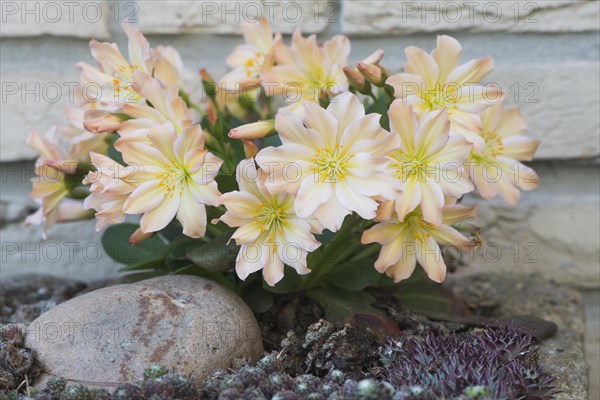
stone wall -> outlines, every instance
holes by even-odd
[[[43,131],[62,120],[61,110],[72,101],[73,86],[79,78],[74,65],[81,60],[90,62],[88,39],[111,40],[127,48],[117,22],[127,18],[138,23],[152,44],[173,44],[183,56],[190,85],[201,93],[197,70],[203,66],[216,76],[226,71],[224,58],[240,40],[238,22],[261,15],[271,18],[275,27],[287,34],[297,27],[325,38],[340,32],[352,37],[352,61],[358,61],[379,47],[386,51],[384,65],[395,71],[405,63],[403,48],[412,44],[431,50],[438,32],[454,35],[464,44],[464,60],[491,54],[496,60],[496,70],[487,81],[498,83],[507,93],[508,103],[521,107],[529,122],[529,134],[543,140],[535,166],[540,170],[541,184],[537,191],[523,194],[519,207],[510,207],[499,201],[488,203],[470,197],[467,201],[480,203],[482,233],[488,241],[487,253],[477,253],[466,271],[489,269],[535,271],[579,287],[600,287],[599,258],[599,215],[600,95],[599,34],[600,2],[593,0],[475,0],[471,1],[329,0],[147,1],[115,1],[93,0],[38,2],[1,0],[1,116],[0,120],[1,206],[2,276],[37,270],[89,280],[115,275],[117,267],[103,256],[91,263],[81,249],[100,240],[89,222],[62,225],[52,230],[50,238],[64,249],[69,240],[79,243],[78,250],[64,250],[56,262],[39,247],[39,264],[35,264],[29,249],[35,248],[40,231],[35,228],[23,229],[23,218],[31,204],[26,201],[33,152],[24,145],[27,133],[33,129]],[[500,248],[499,257],[491,254]]]

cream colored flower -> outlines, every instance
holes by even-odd
[[[66,183],[67,175],[74,172],[78,164],[77,160],[70,160],[66,154],[60,149],[55,133],[57,129],[53,128],[43,135],[37,132],[31,132],[27,139],[27,144],[37,151],[40,155],[35,164],[35,176],[32,180],[33,186],[30,196],[40,207],[37,212],[26,218],[26,226],[33,224],[39,225],[44,224],[43,238],[47,240],[47,231],[58,222],[59,212],[59,204],[70,193]]]
[[[291,266],[301,275],[309,273],[306,260],[307,254],[320,246],[311,232],[320,232],[322,229],[315,220],[312,227],[306,219],[296,216],[294,209],[294,196],[286,193],[272,194],[265,188],[266,172],[256,169],[253,159],[241,161],[238,167],[236,176],[240,190],[226,193],[221,196],[221,202],[228,210],[220,219],[229,226],[238,228],[232,237],[241,247],[236,262],[236,274],[244,281],[249,274],[262,269],[265,281],[272,286],[282,279],[284,274],[284,264]]]
[[[473,246],[472,242],[455,229],[450,226],[467,218],[475,217],[476,211],[475,207],[469,208],[458,205],[449,205],[444,207],[442,224],[436,225],[426,221],[419,209],[408,214],[401,223],[396,217],[391,220],[377,224],[363,233],[362,244],[380,243],[382,247],[378,258],[375,263],[375,268],[380,272],[385,273],[397,282],[409,278],[415,269],[417,260],[432,281],[441,282],[446,278],[446,267],[439,244],[454,247],[466,252]]]
[[[220,159],[204,149],[204,137],[200,127],[196,124],[179,135],[168,125],[156,125],[149,130],[148,137],[151,143],[132,143],[124,147],[122,154],[124,160],[128,165],[136,167],[135,177],[138,181],[134,190],[124,204],[124,213],[129,214],[143,214],[140,222],[141,230],[147,233],[161,230],[175,217],[182,223],[184,234],[191,237],[203,237],[206,229],[206,205],[218,206],[220,193],[214,180],[222,163]]]
[[[102,43],[92,40],[90,44],[93,58],[98,62],[98,68],[81,61],[77,66],[81,69],[80,84],[86,94],[86,99],[89,103],[91,97],[100,104],[114,105],[131,104],[142,102],[143,98],[137,90],[134,83],[133,74],[137,71],[152,75],[166,84],[181,84],[180,74],[182,70],[181,59],[175,50],[169,47],[152,50],[147,40],[139,30],[128,22],[124,22],[122,26],[128,38],[128,50],[129,60],[124,57],[115,43]],[[114,107],[110,107],[111,111],[115,111]]]
[[[326,110],[315,103],[307,102],[304,126],[300,117],[291,113],[279,112],[276,119],[276,129],[283,144],[279,147],[269,147],[260,151],[256,157],[258,165],[270,175],[265,184],[272,193],[288,193],[297,194],[294,204],[295,213],[302,218],[314,215],[326,227],[333,232],[339,229],[346,215],[356,211],[362,218],[371,219],[376,215],[377,203],[374,198],[380,196],[389,199],[395,198],[398,185],[395,179],[383,173],[389,161],[385,156],[390,150],[399,146],[399,137],[384,130],[379,124],[380,114],[365,115],[364,107],[354,94],[345,93],[336,97]]]
[[[228,57],[226,61],[232,71],[223,76],[219,82],[219,87],[224,88],[226,90],[237,91],[245,87],[260,85],[260,74],[263,70],[272,66],[274,62],[274,46],[282,39],[280,34],[273,35],[267,18],[263,17],[259,21],[255,22],[244,21],[241,25],[246,44],[237,46],[232,53]]]
[[[166,85],[173,85],[181,88],[183,85],[184,66],[180,55],[174,47],[170,46],[162,46],[158,45],[153,51],[153,56],[155,60],[153,76],[159,80],[162,83]]]
[[[399,220],[403,221],[405,216],[417,208],[421,208],[424,219],[434,224],[440,224],[442,220],[442,209],[445,195],[458,198],[474,189],[473,185],[469,180],[464,165],[473,146],[461,136],[449,137],[449,124],[446,109],[431,112],[419,125],[410,105],[396,99],[391,105],[388,113],[392,132],[400,136],[401,148],[391,152],[387,156],[392,160],[386,172],[399,180],[401,185],[401,192],[395,200],[395,206]]]
[[[91,112],[93,113],[98,112],[110,118],[110,115],[102,111],[85,109],[85,107],[77,108],[65,108],[64,113],[70,123],[68,126],[63,127],[59,130],[62,137],[69,141],[69,153],[71,157],[82,161],[89,161],[90,157],[90,152],[94,152],[104,154],[108,151],[109,145],[111,138],[109,133],[92,133],[84,126],[85,114]]]
[[[480,125],[479,113],[502,100],[504,96],[503,92],[495,85],[481,86],[480,81],[494,69],[494,63],[491,57],[472,60],[459,66],[459,61],[462,47],[457,40],[449,36],[442,35],[437,37],[437,47],[430,54],[419,48],[412,46],[408,47],[405,51],[408,61],[406,72],[391,76],[386,82],[394,88],[395,97],[403,99],[412,105],[420,121],[433,111],[444,109],[448,109],[448,115],[452,124],[451,134],[462,134],[479,149],[483,148],[483,141],[474,133]]]
[[[172,85],[162,85],[159,81],[144,73],[137,72],[132,75],[137,89],[144,99],[148,100],[149,104],[144,103],[136,104],[124,104],[122,112],[131,118],[121,123],[118,132],[121,136],[114,144],[119,151],[123,151],[123,147],[129,143],[142,142],[149,143],[148,134],[149,130],[157,125],[164,125],[166,129],[170,129],[179,134],[190,127],[194,121],[191,113],[184,101],[179,95],[179,87]]]
[[[518,161],[531,161],[539,145],[540,141],[522,135],[526,129],[527,123],[518,109],[505,109],[501,103],[488,109],[481,114],[482,126],[479,133],[485,142],[485,149],[480,152],[475,149],[471,152],[468,163],[468,171],[480,194],[486,199],[490,199],[499,194],[507,203],[516,204],[521,196],[519,190],[533,190],[538,186],[539,180],[534,170],[524,165]]]
[[[317,102],[324,97],[330,97],[348,90],[348,81],[342,69],[347,65],[347,58],[350,52],[350,44],[347,37],[339,35],[332,38],[321,45],[317,44],[315,34],[303,39],[299,28],[293,33],[291,49],[280,42],[275,46],[275,56],[277,65],[262,72],[261,79],[266,92],[269,96],[282,95],[289,106],[279,109],[297,113],[302,116],[305,108],[301,107],[305,101]]]
[[[103,155],[91,152],[90,155],[95,171],[89,172],[82,183],[91,184],[90,191],[90,195],[85,199],[83,204],[86,209],[92,209],[96,211],[95,216],[97,220],[96,227],[97,231],[108,225],[123,222],[125,218],[123,208],[126,201],[138,182],[136,175],[137,169],[133,167],[126,168],[108,157]]]

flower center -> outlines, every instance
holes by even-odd
[[[435,87],[430,89],[426,88],[421,91],[421,98],[428,106],[430,110],[437,110],[445,108],[448,108],[448,103],[453,104],[457,102],[459,96],[458,93],[460,86],[454,83],[445,84],[435,83]]]
[[[287,214],[284,210],[280,204],[263,204],[258,210],[255,218],[260,224],[260,228],[261,232],[269,232],[273,233],[278,232],[283,233],[283,229],[286,222]]]
[[[422,242],[427,238],[431,237],[430,229],[434,227],[434,225],[424,220],[422,214],[417,210],[410,212],[404,219],[404,224],[413,234],[415,238],[415,241]]]
[[[114,91],[115,102],[122,102],[127,101],[132,102],[138,102],[141,100],[141,96],[137,92],[132,76],[135,71],[140,68],[136,65],[130,65],[122,65],[114,72],[112,84],[112,88]]]
[[[253,58],[247,59],[244,65],[245,67],[246,76],[249,78],[254,77],[258,77],[260,73],[260,70],[264,63],[266,58],[264,53],[260,52],[256,52]]]
[[[399,150],[389,155],[394,160],[389,166],[396,171],[396,178],[405,184],[410,179],[414,177],[420,182],[425,182],[427,176],[429,171],[428,165],[426,159],[413,154],[408,154],[401,150]]]
[[[156,176],[160,181],[159,186],[165,189],[164,198],[173,197],[177,192],[181,198],[184,189],[191,177],[189,173],[185,167],[173,165],[163,165],[164,172]]]
[[[500,155],[504,152],[504,148],[502,138],[495,134],[491,132],[483,131],[482,135],[485,141],[485,146],[484,155],[490,158],[495,158]]]
[[[319,182],[326,183],[335,183],[341,181],[344,177],[348,175],[347,167],[352,155],[347,153],[343,150],[343,146],[339,145],[332,150],[325,148],[319,149],[316,154],[311,169],[319,178]]]

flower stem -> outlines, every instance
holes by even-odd
[[[306,275],[303,284],[304,289],[314,288],[322,285],[322,279],[339,265],[340,263],[353,254],[361,247],[361,243],[352,239],[355,229],[361,226],[360,218],[353,213],[345,222],[339,231],[335,233],[333,240],[324,246],[321,251],[315,252],[313,258],[315,262],[313,270],[309,275]]]

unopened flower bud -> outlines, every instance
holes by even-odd
[[[138,244],[154,236],[155,232],[152,232],[146,233],[142,231],[141,227],[137,228],[135,232],[133,233],[129,239],[128,243],[133,246]]]
[[[384,50],[380,49],[377,50],[373,52],[373,53],[363,60],[362,61],[363,64],[378,65],[379,65],[379,62],[383,59],[384,55]]]
[[[378,87],[383,87],[388,76],[385,70],[379,66],[360,62],[357,65],[357,67],[360,72],[368,82]]]
[[[208,97],[214,99],[216,94],[217,88],[216,82],[215,81],[212,77],[207,71],[206,69],[202,68],[199,72],[201,77],[202,83],[205,91]]]
[[[272,135],[275,133],[275,120],[267,120],[265,121],[260,121],[253,123],[246,124],[233,129],[229,132],[228,136],[235,139],[257,139]]]
[[[212,104],[208,103],[206,107],[206,113],[208,120],[211,124],[214,124],[217,120],[217,113],[215,109]]]
[[[366,94],[371,94],[371,85],[367,82],[365,78],[357,69],[346,66],[343,70],[351,86],[356,89],[359,93]]]

